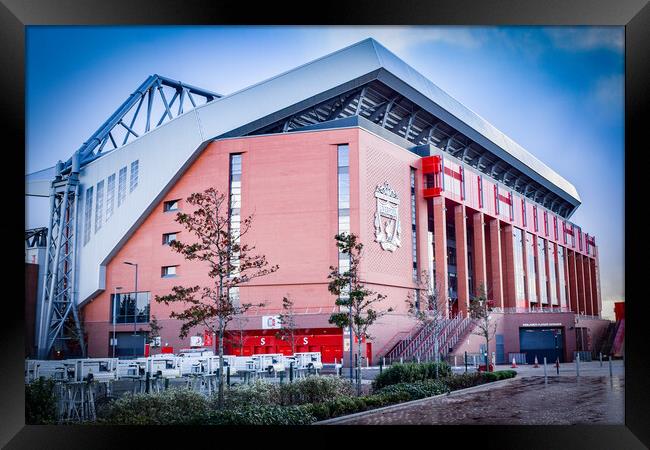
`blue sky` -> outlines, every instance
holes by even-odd
[[[233,92],[368,37],[376,39],[448,93],[500,129],[577,187],[583,203],[571,220],[596,237],[600,250],[603,314],[613,316],[612,300],[624,298],[624,28],[616,27],[269,27],[27,27],[27,113],[26,174],[52,166],[58,159],[66,160],[150,74],[156,73],[224,94]],[[47,221],[47,199],[27,199],[26,227],[45,226]]]

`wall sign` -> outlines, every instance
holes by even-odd
[[[562,323],[531,323],[533,324],[527,323],[525,323],[520,326],[527,327],[539,327],[558,326],[562,326]]]
[[[272,316],[263,316],[262,319],[262,329],[280,329],[281,327],[281,323],[280,316],[278,315],[274,315]]]
[[[376,210],[374,222],[375,230],[376,242],[380,243],[382,249],[387,250],[392,252],[401,246],[401,226],[399,218],[399,210],[398,212],[399,201],[397,193],[386,182],[382,185],[378,185],[375,192],[376,202]]]

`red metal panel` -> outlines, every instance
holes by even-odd
[[[435,187],[431,188],[425,188],[423,191],[423,197],[425,198],[429,198],[436,197],[441,195],[442,189],[441,187]]]
[[[437,155],[431,156],[421,158],[422,162],[422,174],[435,173],[439,173],[441,170],[441,157]]]

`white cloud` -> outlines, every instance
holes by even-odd
[[[562,49],[572,51],[584,51],[606,49],[622,53],[625,45],[624,36],[624,32],[622,27],[563,27],[547,29],[547,32],[555,46]]]
[[[468,48],[475,48],[481,46],[483,41],[478,29],[473,29],[469,27],[455,27],[451,26],[429,27],[380,26],[360,27],[337,26],[327,28],[328,40],[325,44],[329,46],[332,50],[339,49],[370,37],[375,39],[395,53],[401,53],[407,51],[410,47],[426,43],[443,43]]]

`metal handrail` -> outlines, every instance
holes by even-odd
[[[412,354],[420,355],[428,349],[431,344],[435,344],[436,339],[440,345],[440,342],[444,343],[447,337],[450,330],[454,328],[459,321],[462,316],[457,316],[452,319],[445,319],[445,322],[441,329],[436,334],[433,329],[427,336],[418,342],[415,348],[411,353]],[[423,344],[426,344],[424,351],[422,350]],[[434,328],[430,323],[430,328]]]
[[[551,313],[568,312],[572,312],[570,308],[557,306],[552,306],[550,307],[529,308],[521,307],[505,307],[507,308],[498,307],[492,308],[491,312],[508,314],[519,313]]]

